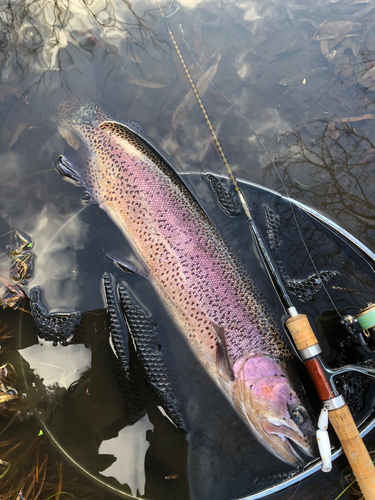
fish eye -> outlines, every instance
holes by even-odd
[[[291,417],[294,422],[299,425],[305,423],[308,417],[307,410],[302,406],[298,406],[292,410]]]

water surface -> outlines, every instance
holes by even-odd
[[[181,377],[190,417],[195,421],[196,433],[187,437],[176,429],[160,414],[145,387],[147,411],[135,424],[123,411],[117,384],[106,357],[107,336],[101,281],[102,272],[111,271],[119,281],[125,278],[107,255],[130,256],[132,251],[119,231],[96,205],[83,205],[80,199],[82,190],[62,180],[54,168],[57,157],[70,149],[58,131],[57,106],[67,83],[61,70],[60,49],[72,45],[92,64],[106,108],[120,121],[137,120],[148,138],[170,156],[173,166],[182,173],[210,171],[222,175],[226,173],[155,2],[94,1],[79,2],[2,2],[0,12],[0,91],[1,249],[18,242],[10,231],[16,229],[33,240],[31,276],[26,287],[41,286],[50,311],[86,311],[82,344],[61,349],[38,341],[28,312],[6,310],[2,312],[0,333],[12,333],[13,339],[2,342],[2,362],[12,362],[26,397],[6,437],[26,453],[22,462],[16,454],[17,472],[1,494],[12,490],[14,499],[19,491],[36,499],[41,484],[45,499],[60,489],[81,498],[118,498],[114,488],[155,499],[188,498],[240,498],[250,492],[257,480],[267,484],[267,477],[292,472],[254,442],[238,418],[189,356],[181,360],[190,376]],[[285,189],[296,199],[322,210],[374,251],[374,188],[373,173],[374,143],[373,62],[374,36],[372,3],[334,2],[306,2],[209,2],[163,5],[163,10],[188,69],[200,90],[204,104],[236,177],[285,193]],[[347,484],[344,460],[338,460],[331,475],[318,474],[271,498],[334,499]],[[251,240],[240,227],[233,230],[233,241],[255,276],[259,272],[259,262],[251,259]],[[147,304],[147,296],[157,312],[160,306],[144,280],[128,275],[125,282]],[[155,321],[164,332],[174,328],[167,316],[155,312]],[[23,479],[36,462],[41,478],[33,484]],[[113,489],[98,486],[84,470],[98,477]],[[171,340],[173,352],[182,349],[178,339]],[[61,445],[72,460],[64,459],[56,447]],[[47,428],[41,429],[41,419],[52,415]],[[272,304],[274,291],[263,285]],[[190,452],[190,487],[188,477],[188,448]],[[5,257],[1,260],[2,269],[8,264]],[[34,416],[36,403],[41,414]],[[30,368],[40,377],[35,381]],[[341,499],[353,497],[347,491]],[[212,206],[212,218],[218,209]]]

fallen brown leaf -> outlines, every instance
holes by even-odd
[[[172,120],[172,126],[175,130],[179,121],[183,121],[189,114],[192,110],[196,102],[196,98],[194,94],[193,90],[190,90],[183,100],[179,105],[174,113]],[[221,57],[218,53],[216,62],[200,77],[196,84],[197,91],[201,97],[203,96],[211,84],[210,82],[214,77],[217,71],[218,65]]]
[[[130,83],[139,86],[149,88],[162,88],[168,86],[168,84],[163,84],[149,81],[135,78],[129,78],[128,81]]]
[[[166,476],[165,475],[165,479],[168,480],[173,480],[178,478],[179,476],[179,474],[174,474]]]
[[[350,122],[356,122],[360,121],[365,120],[375,119],[375,115],[373,114],[368,114],[357,117],[348,117],[334,120],[337,122],[343,123]]]
[[[27,125],[23,120],[18,126],[15,131],[12,137],[9,145],[9,149],[11,149],[14,144],[18,141],[19,137],[25,129]]]
[[[0,102],[3,102],[5,99],[7,97],[16,93],[17,93],[18,89],[17,87],[12,87],[8,85],[4,84],[2,84],[0,88]]]

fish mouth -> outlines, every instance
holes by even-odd
[[[249,425],[257,439],[262,443],[265,448],[278,458],[284,462],[295,467],[299,467],[303,466],[307,458],[311,458],[316,455],[312,429],[301,430],[290,418],[289,420],[286,415],[283,419],[275,415],[270,415],[262,408],[252,407],[248,404],[240,406],[237,401],[237,408],[239,408],[245,420]]]
[[[294,390],[281,365],[276,359],[258,356],[247,358],[234,365],[236,379],[233,385],[233,395],[235,404],[259,441],[272,453],[281,460],[293,466],[302,466],[305,461],[302,457],[313,457],[315,453],[314,438],[315,430],[310,413]]]
[[[57,160],[56,164],[56,168],[58,172],[68,179],[75,183],[82,184],[82,182],[78,172],[75,170],[72,164],[65,156],[61,155],[60,155]]]
[[[276,452],[279,457],[286,462],[296,466],[303,465],[304,461],[302,455],[312,458],[314,456],[311,450],[311,442],[307,437],[301,434],[298,428],[294,429],[283,421],[265,421],[262,426],[263,431],[269,436],[272,436],[272,450],[274,454]]]

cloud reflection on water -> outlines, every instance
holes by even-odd
[[[77,211],[70,214],[61,214],[55,205],[46,205],[34,222],[34,226],[31,231],[35,244],[34,251],[37,258],[34,275],[29,287],[39,285],[44,291],[50,308],[59,310],[70,309],[78,303],[80,294],[78,276],[77,250],[84,248],[87,234],[87,226],[81,219]]]
[[[145,456],[150,444],[146,437],[148,431],[152,431],[154,427],[146,414],[144,417],[133,425],[125,427],[120,431],[117,437],[107,440],[101,442],[99,449],[99,454],[108,454],[116,456],[116,461],[101,474],[107,477],[114,477],[122,484],[128,484],[134,495],[145,495],[145,489],[146,478],[145,467]]]
[[[169,118],[187,93],[186,87],[176,77],[173,61],[165,28],[152,2],[88,1],[84,3],[76,1],[20,3],[20,16],[6,18],[8,12],[5,8],[0,15],[9,25],[9,59],[2,69],[3,81],[24,77],[44,75],[39,90],[49,90],[47,72],[60,71],[59,50],[69,43],[75,44],[97,64],[97,71],[106,101],[123,121],[133,118],[141,120],[145,131],[170,153],[181,167],[223,172],[223,167],[213,148],[205,124],[196,108],[178,124],[177,130],[173,132]],[[277,2],[209,2],[197,10],[192,17],[182,16],[184,31],[193,51],[203,68],[215,51],[222,55],[215,81],[251,121],[269,149],[280,135],[326,110],[326,95],[333,115],[341,110],[334,108],[335,96],[326,92],[335,85],[325,86],[325,78],[320,78],[316,93],[311,92],[312,79],[308,78],[308,85],[302,85],[300,75],[294,87],[279,84],[285,77],[306,72],[306,67],[331,67],[314,49],[321,42],[308,40],[314,29],[303,19],[312,13],[318,25],[330,17],[323,9],[318,13],[317,2],[298,6]],[[15,221],[35,239],[36,273],[32,283],[43,287],[49,307],[58,310],[75,307],[79,301],[79,276],[77,272],[77,253],[87,243],[87,228],[79,214],[64,225],[77,212],[61,207],[61,198],[43,199],[42,185],[35,182],[31,188],[22,184],[22,170],[30,157],[22,157],[17,153],[4,153],[2,160],[2,181],[13,188],[12,195],[4,194],[11,209],[22,203],[25,207],[23,216]],[[261,182],[261,166],[267,165],[269,160],[250,130],[222,97],[210,89],[203,98],[215,127],[219,131],[230,162],[236,165],[236,174]],[[335,168],[324,171],[324,162],[319,165],[319,176],[310,160],[286,168],[300,181],[305,182],[303,175],[309,176],[310,193],[306,193],[306,188],[290,179],[294,194],[312,198],[322,206],[336,195],[331,190],[337,179]],[[341,210],[347,203],[348,192],[345,181],[339,187],[339,196],[334,212]],[[356,220],[359,228],[368,227],[373,203]],[[201,77],[185,46],[180,44],[195,79]],[[177,19],[176,15],[169,19],[174,33],[180,37]],[[284,10],[291,14],[288,23],[282,24],[280,13]],[[142,490],[142,479],[138,476],[131,488]],[[145,21],[141,16],[151,6],[155,9]],[[289,150],[293,158],[302,144],[298,143]],[[163,43],[157,47],[158,39],[157,29],[164,33]],[[166,88],[147,87],[147,82],[159,83]],[[298,16],[302,19],[291,27],[290,21]],[[357,172],[357,168],[344,174],[348,177]],[[335,67],[335,74],[341,64],[340,58]],[[330,68],[326,79],[334,77]],[[17,5],[10,1],[9,6],[16,10]],[[312,100],[306,105],[306,92]],[[157,57],[164,49],[166,57]],[[41,208],[34,199],[46,205]],[[343,92],[340,103],[347,98]],[[137,16],[129,7],[137,9]],[[70,355],[64,349],[64,357]]]
[[[55,346],[47,342],[43,342],[20,350],[21,355],[29,364],[31,369],[42,379],[45,386],[52,386],[56,384],[60,387],[68,389],[71,384],[79,379],[82,374],[91,366],[91,350],[82,345],[64,346],[59,345]]]

